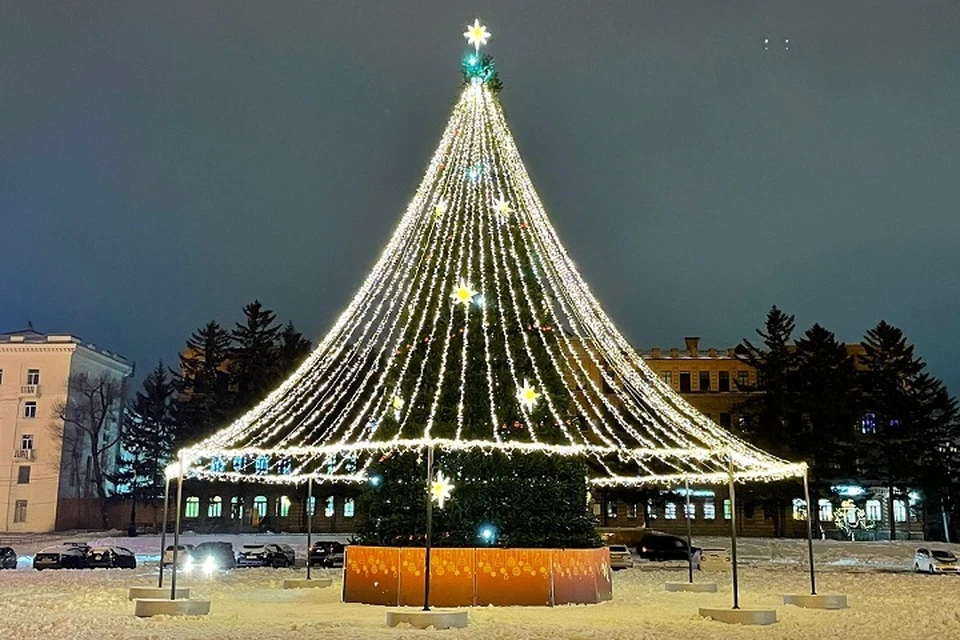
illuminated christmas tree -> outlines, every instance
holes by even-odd
[[[365,482],[375,473],[378,487],[387,492],[389,461],[419,456],[430,446],[458,488],[451,504],[498,466],[500,479],[542,474],[547,492],[575,468],[583,488],[567,499],[585,516],[587,488],[726,482],[730,461],[738,480],[770,480],[803,474],[803,466],[786,463],[741,441],[692,408],[649,369],[604,312],[561,243],[527,173],[507,124],[498,98],[502,85],[492,57],[481,51],[491,34],[477,21],[464,34],[473,47],[461,63],[465,83],[425,174],[386,248],[351,302],[306,362],[252,411],[185,453],[192,476],[284,482]],[[415,476],[415,467],[397,464],[406,476]]]

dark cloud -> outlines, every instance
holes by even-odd
[[[457,89],[463,27],[478,9],[494,35],[490,44],[506,84],[503,101],[525,160],[562,237],[616,323],[638,347],[678,345],[685,334],[701,334],[706,345],[727,346],[750,334],[773,302],[796,315],[801,328],[818,321],[851,342],[882,318],[902,327],[934,370],[956,393],[960,383],[956,321],[960,291],[960,224],[957,220],[960,149],[960,5],[954,2],[488,2],[471,8],[447,2],[121,3],[4,3],[0,45],[0,328],[18,328],[30,318],[40,329],[77,332],[145,364],[162,357],[171,363],[186,334],[210,317],[231,322],[254,296],[319,337],[349,298],[391,232],[438,138]]]

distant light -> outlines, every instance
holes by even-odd
[[[862,496],[865,492],[864,488],[856,485],[836,485],[830,488],[841,496],[852,497]]]
[[[479,531],[479,536],[482,541],[487,544],[491,544],[496,541],[497,533],[497,529],[492,525],[483,525]]]
[[[382,476],[378,475],[371,475],[368,480],[371,486],[376,487],[380,486],[382,482]]]

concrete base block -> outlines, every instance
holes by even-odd
[[[825,609],[833,610],[838,609],[843,609],[848,607],[847,596],[842,594],[819,594],[815,595],[805,594],[803,595],[783,595],[783,602],[787,605],[793,605],[806,608]]]
[[[169,587],[159,587],[134,586],[129,588],[128,595],[128,600],[134,600],[139,598],[156,599],[169,599],[171,591]],[[176,588],[175,595],[175,599],[189,599],[190,595],[190,587]]]
[[[284,579],[282,585],[282,589],[324,588],[330,587],[334,581],[329,577],[315,577],[317,578],[305,579]]]
[[[710,618],[717,621],[732,624],[755,625],[769,625],[777,622],[777,617],[776,610],[744,609],[733,609],[699,608],[699,616]]]
[[[701,582],[697,583],[681,582],[667,582],[665,585],[665,591],[670,592],[684,592],[707,593],[716,593],[718,589],[717,583],[711,582]]]
[[[387,626],[394,627],[402,623],[406,623],[417,629],[425,629],[431,627],[438,630],[453,628],[465,628],[468,623],[467,609],[437,609],[429,611],[424,611],[411,608],[403,609],[388,609],[387,614]]]
[[[158,615],[181,616],[199,616],[209,614],[211,603],[207,600],[176,599],[172,600],[155,598],[135,599],[135,616],[140,617],[150,617]]]

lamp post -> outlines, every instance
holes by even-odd
[[[176,599],[176,587],[178,568],[178,555],[181,513],[182,513],[182,495],[183,473],[183,461],[182,456],[178,456],[178,462],[176,466],[177,478],[177,488],[176,511],[175,522],[171,584],[170,600]]]
[[[685,482],[686,504],[685,509],[686,535],[688,562],[688,579],[689,583],[693,584],[693,562],[691,526],[691,502],[689,482],[689,478],[685,478]]]
[[[163,515],[161,529],[158,588],[163,588],[163,558],[165,551],[166,530],[168,521],[168,512],[170,483],[171,479],[179,475],[179,463],[173,463],[165,468],[164,472],[165,478],[165,487],[163,509]]]
[[[728,479],[729,495],[731,514],[731,551],[733,598],[733,609],[739,609],[738,569],[737,564],[737,542],[736,519],[736,502],[734,476],[734,465],[732,455],[728,455]]]
[[[432,509],[434,496],[433,487],[433,469],[434,449],[431,445],[427,451],[427,458],[426,515],[425,561],[424,584],[424,594],[423,611],[430,611],[429,599],[430,591],[431,544],[432,530]]]
[[[307,521],[307,563],[306,576],[307,580],[311,580],[311,561],[310,554],[312,546],[311,544],[312,536],[313,501],[312,484],[312,476],[309,475],[307,485],[307,503],[306,507]]]
[[[808,472],[805,468],[803,477],[803,481],[806,505],[806,521],[808,544],[808,550],[811,590],[811,595],[816,595],[816,584],[814,560],[812,533],[812,508],[810,496],[808,477]]]

